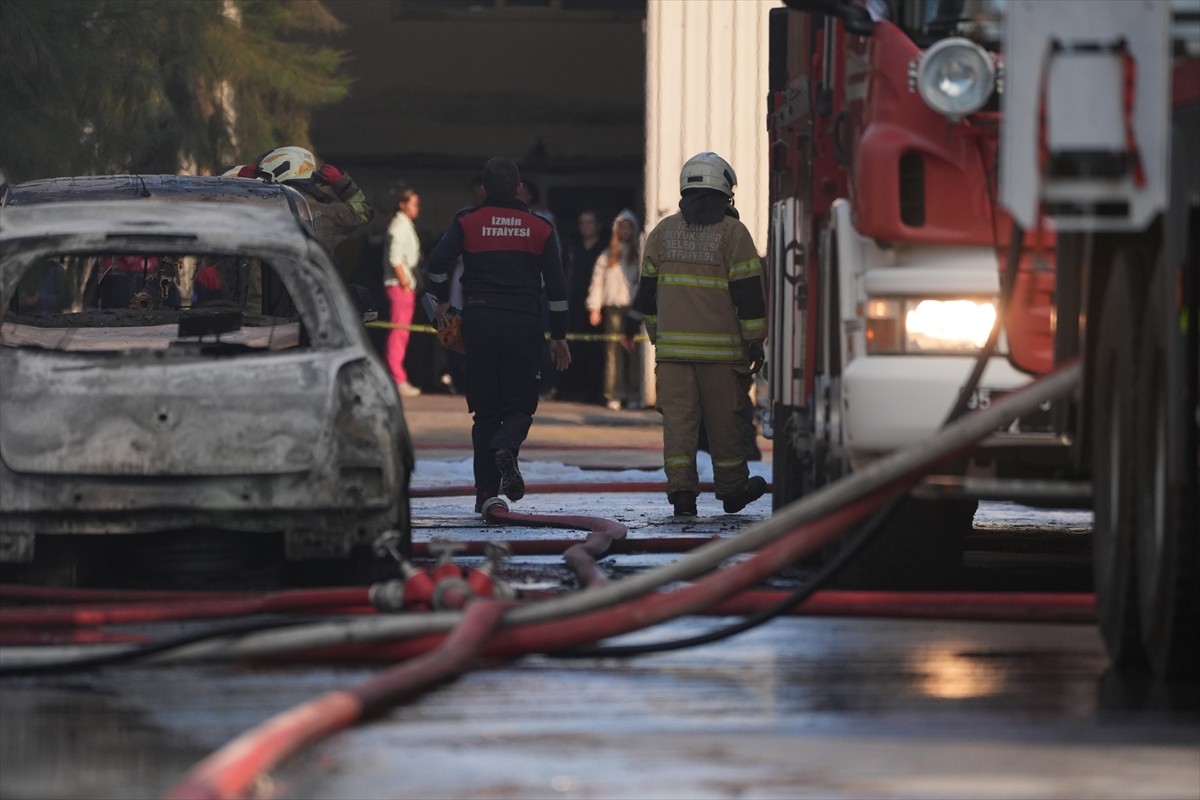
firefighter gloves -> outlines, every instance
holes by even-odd
[[[317,177],[320,181],[336,188],[344,180],[345,176],[339,169],[329,163],[320,168],[317,173]]]
[[[765,362],[765,351],[763,341],[754,341],[748,343],[748,351],[749,367],[751,374],[757,374],[762,368]]]

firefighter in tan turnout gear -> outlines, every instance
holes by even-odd
[[[699,429],[702,421],[709,437],[716,493],[726,513],[736,513],[766,493],[764,478],[749,476],[743,432],[737,415],[747,376],[762,366],[766,322],[763,268],[751,235],[731,205],[736,176],[731,166],[716,153],[704,152],[689,159],[682,167],[680,212],[663,219],[648,236],[633,317],[640,316],[656,349],[656,380],[658,404],[663,415],[664,457],[668,496],[676,515],[695,515],[699,484],[696,463]]]

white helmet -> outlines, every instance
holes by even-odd
[[[733,197],[733,188],[737,182],[736,174],[727,161],[715,153],[706,151],[699,153],[691,158],[683,165],[680,176],[680,189],[681,193],[690,189],[703,188],[714,189],[723,193],[728,197]]]
[[[258,175],[268,183],[277,183],[312,179],[316,166],[316,161],[314,156],[309,150],[294,146],[285,146],[272,151],[260,160],[258,166]]]
[[[246,165],[236,165],[220,173],[220,177],[238,177],[241,170],[245,168]]]

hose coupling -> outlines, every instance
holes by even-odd
[[[478,568],[469,570],[466,577],[468,584],[475,595],[481,597],[491,597],[503,599],[513,599],[516,595],[515,590],[505,582],[497,580],[495,576],[496,570],[504,560],[511,556],[511,547],[507,542],[499,541],[489,541],[484,544],[485,563]]]
[[[454,556],[459,553],[465,551],[467,547],[466,543],[453,540],[442,537],[434,537],[429,543],[428,548],[429,552],[437,558],[437,566],[440,567],[451,563]]]
[[[381,612],[395,612],[428,610],[431,606],[434,589],[434,581],[428,573],[415,567],[407,562],[402,562],[403,578],[372,584],[367,592],[370,603]]]
[[[370,586],[368,592],[368,598],[371,605],[381,612],[398,612],[404,610],[404,589],[405,581],[394,579],[388,581],[375,583]]]
[[[461,610],[474,594],[469,584],[461,578],[450,577],[439,580],[434,587],[431,599],[433,610]]]
[[[496,496],[485,501],[481,508],[481,512],[485,520],[489,523],[493,521],[492,516],[495,511],[509,511],[508,503],[502,498]]]
[[[416,569],[404,556],[400,546],[404,536],[399,530],[391,529],[380,534],[373,542],[373,550],[378,557],[392,557],[397,563],[403,578],[408,579]]]

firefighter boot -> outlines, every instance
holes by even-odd
[[[696,501],[697,497],[696,493],[685,491],[679,491],[668,494],[668,499],[673,504],[675,516],[697,516],[697,511]]]
[[[742,510],[747,505],[763,496],[766,492],[767,486],[765,479],[759,476],[752,476],[746,483],[742,490],[724,499],[723,506],[725,513],[736,513]]]
[[[509,449],[498,449],[495,453],[494,458],[495,464],[501,475],[501,485],[504,493],[510,500],[515,501],[520,499],[524,496],[525,486],[523,478],[518,467],[515,454]]]

